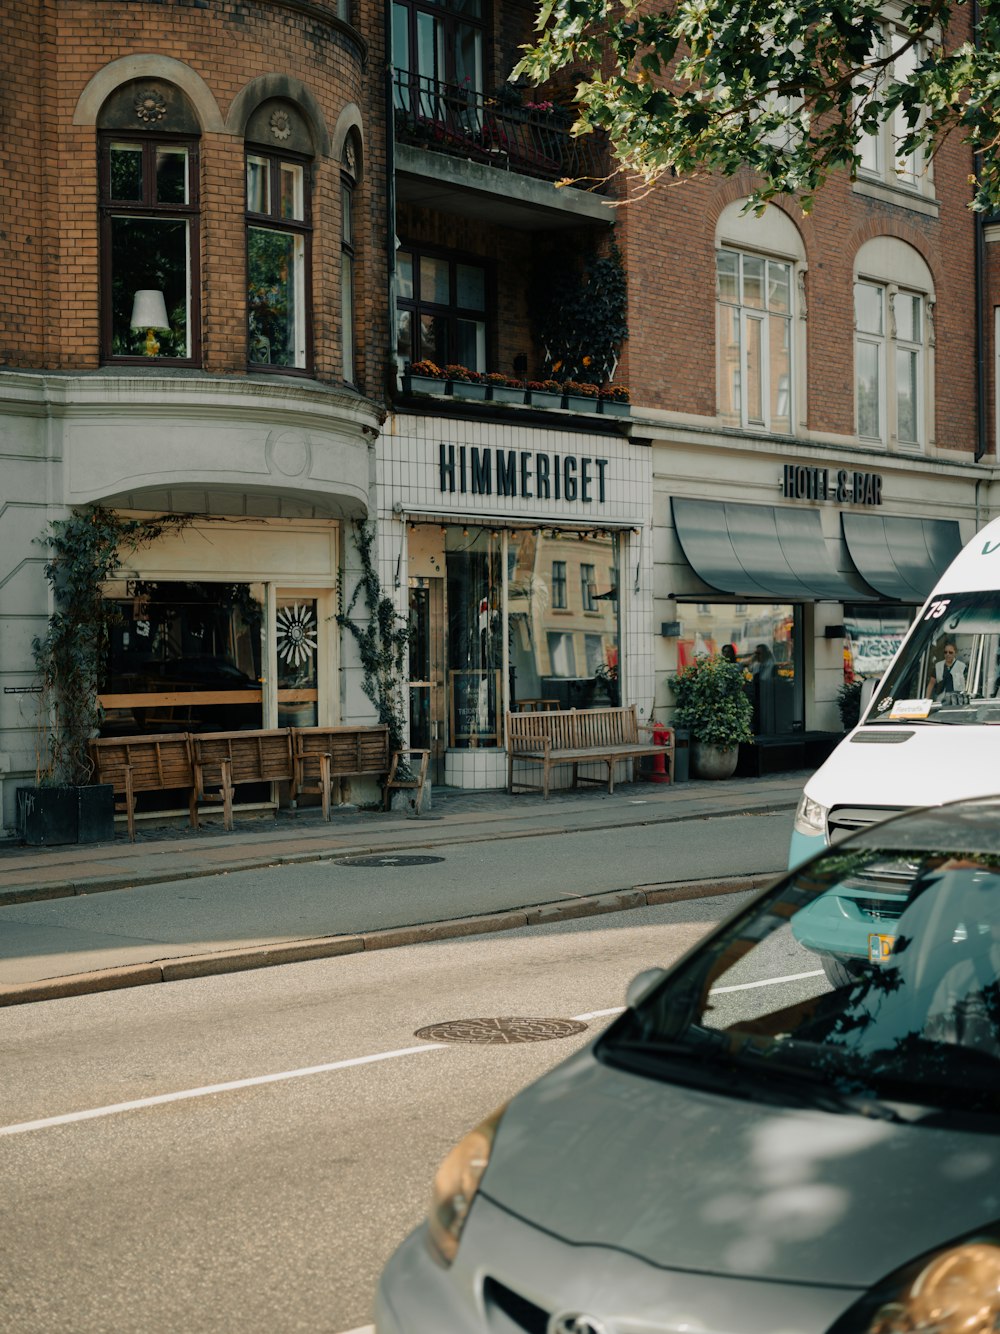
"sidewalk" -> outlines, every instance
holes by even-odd
[[[434,789],[432,812],[418,819],[404,813],[338,808],[329,824],[315,810],[262,815],[238,812],[233,833],[210,817],[197,832],[183,824],[142,826],[135,845],[122,832],[112,844],[43,848],[0,845],[0,1005],[243,969],[492,930],[764,884],[766,875],[679,885],[618,886],[603,894],[565,895],[554,903],[524,903],[531,891],[513,883],[500,909],[455,918],[448,895],[427,885],[392,899],[390,926],[373,914],[369,929],[358,930],[358,902],[352,900],[350,913],[327,893],[322,904],[323,935],[303,934],[296,924],[309,917],[317,890],[299,886],[264,896],[237,879],[226,885],[225,908],[231,928],[193,954],[185,944],[161,948],[183,923],[185,897],[169,887],[204,876],[360,856],[428,851],[435,847],[673,822],[744,813],[794,809],[809,773],[801,772],[764,778],[662,785],[649,782],[620,785],[612,796],[599,788],[553,793],[548,803],[533,795]],[[157,929],[146,938],[136,930],[136,894],[109,893],[162,885],[164,890],[141,890]],[[103,966],[78,971],[87,956]],[[776,872],[784,863],[784,848],[776,850]],[[251,894],[253,931],[246,929]]]

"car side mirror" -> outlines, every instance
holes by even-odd
[[[636,1008],[645,998],[666,976],[666,971],[661,968],[655,967],[642,971],[633,978],[628,985],[626,992],[626,1004],[628,1008]]]

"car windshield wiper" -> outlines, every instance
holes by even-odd
[[[853,1114],[894,1122],[906,1121],[895,1110],[866,1093],[850,1093],[839,1090],[831,1082],[828,1074],[805,1067],[774,1064],[765,1056],[751,1061],[731,1053],[728,1035],[699,1033],[693,1042],[662,1040],[623,1040],[603,1043],[599,1054],[631,1070],[757,1101],[786,1104],[791,1101],[796,1105],[842,1114]]]

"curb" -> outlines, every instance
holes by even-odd
[[[254,946],[88,972],[0,988],[0,1007],[222,974],[485,933],[491,933],[667,903],[732,894],[766,887],[780,872],[673,884],[646,885],[500,912],[352,934]]]
[[[0,907],[47,900],[121,890],[278,866],[297,865],[398,851],[402,849],[429,849],[458,839],[457,833],[449,839],[444,831],[436,838],[402,835],[399,843],[373,845],[361,844],[314,850],[236,858],[223,865],[193,866],[172,873],[168,869],[62,882],[0,890]],[[630,822],[627,828],[677,823],[685,820],[723,818],[744,814],[766,814],[789,810],[794,803],[777,797],[757,804],[742,804],[739,810],[720,809],[694,813],[678,813]],[[461,837],[461,842],[468,844],[510,839],[540,837],[584,831],[622,830],[621,822],[563,826],[498,833],[495,829]]]

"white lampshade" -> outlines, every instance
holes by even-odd
[[[140,289],[135,292],[130,328],[135,329],[152,329],[169,330],[170,326],[168,321],[163,292],[155,289]]]

